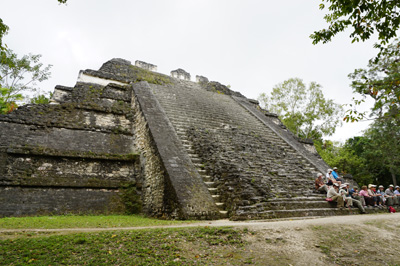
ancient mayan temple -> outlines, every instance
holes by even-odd
[[[0,216],[12,216],[72,213],[123,213],[126,208],[126,187],[134,187],[144,213],[156,217],[184,219],[215,219],[226,217],[233,219],[252,219],[320,215],[331,215],[348,212],[334,208],[324,201],[324,195],[313,193],[313,183],[317,172],[325,173],[329,167],[317,154],[312,142],[300,142],[284,127],[276,115],[261,109],[257,101],[251,100],[217,82],[209,82],[206,77],[196,76],[197,82],[190,81],[190,74],[180,68],[171,72],[171,76],[156,73],[157,66],[138,61],[134,67],[128,60],[112,59],[104,64],[98,71],[89,70],[81,71],[74,87],[56,86],[51,105],[26,105],[7,115],[0,115]]]

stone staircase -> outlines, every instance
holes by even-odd
[[[206,170],[204,169],[204,165],[199,157],[194,150],[192,146],[192,142],[190,141],[185,133],[186,131],[186,124],[190,121],[188,121],[187,117],[183,117],[182,115],[178,115],[171,110],[170,109],[171,114],[169,117],[173,123],[180,140],[185,148],[190,158],[195,166],[203,181],[207,187],[209,192],[214,200],[215,204],[219,210],[220,216],[222,218],[228,218],[228,213],[225,209],[225,203],[220,202],[220,196],[216,182],[213,182],[212,177],[208,175]]]
[[[228,216],[232,219],[252,219],[320,215],[333,215],[339,212],[324,200],[324,195],[313,193],[314,176],[317,170],[300,154],[274,132],[229,96],[204,90],[199,84],[181,80],[176,80],[176,84],[170,85],[150,85],[152,91],[164,110],[192,161],[196,167],[220,211],[222,217]]]

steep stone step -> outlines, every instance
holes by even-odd
[[[336,203],[333,204],[324,200],[319,200],[321,201],[288,201],[270,202],[267,204],[262,204],[258,206],[256,206],[256,209],[260,211],[265,210],[283,210],[304,209],[315,209],[332,208],[336,207]]]
[[[212,194],[210,195],[217,195],[218,193],[218,188],[212,187],[208,187],[208,191]]]
[[[215,182],[208,182],[206,181],[204,182],[208,188],[213,188],[217,185],[216,184]]]
[[[358,209],[349,209],[327,208],[321,208],[317,209],[304,209],[282,210],[271,210],[259,212],[258,211],[244,212],[241,213],[240,210],[230,218],[233,220],[264,219],[284,218],[293,217],[298,217],[317,216],[321,216],[344,215],[348,215],[359,214]]]
[[[225,206],[225,203],[220,202],[216,202],[217,207],[222,210],[224,210]]]
[[[325,199],[326,198],[325,196],[321,194],[319,197],[319,195],[315,195],[315,192],[314,195],[309,197],[300,197],[282,198],[272,198],[268,199],[268,202],[272,202],[289,201],[320,201]]]
[[[220,218],[222,219],[230,217],[228,215],[228,211],[226,211],[220,210],[219,212],[220,214]]]

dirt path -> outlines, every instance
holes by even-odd
[[[399,213],[389,214],[391,213],[383,214],[357,215],[323,217],[311,218],[306,218],[271,220],[234,221],[226,220],[205,221],[203,222],[174,225],[157,226],[127,227],[97,228],[72,228],[50,229],[0,229],[0,233],[9,232],[87,232],[106,231],[129,230],[133,230],[157,228],[180,228],[187,227],[210,226],[214,227],[223,226],[246,227],[252,230],[273,229],[287,229],[285,230],[300,228],[312,225],[316,226],[321,225],[325,226],[330,225],[351,225],[360,224],[368,221],[383,220],[396,220],[400,222],[400,211]]]

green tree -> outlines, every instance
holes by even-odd
[[[336,34],[343,31],[349,27],[353,29],[350,35],[352,42],[364,41],[370,38],[372,34],[376,31],[381,44],[387,44],[392,38],[396,37],[396,33],[399,28],[400,20],[400,1],[396,0],[357,0],[353,1],[347,0],[322,0],[320,7],[321,10],[326,10],[326,6],[329,13],[324,16],[325,21],[329,24],[328,28],[316,31],[309,37],[313,40],[313,44],[329,42]]]
[[[1,62],[0,67],[0,108],[2,113],[6,113],[13,109],[8,108],[11,107],[15,108],[17,104],[21,101],[24,93],[37,91],[36,83],[46,80],[50,77],[50,71],[51,65],[44,66],[40,61],[41,55],[31,55],[33,54],[26,55],[19,59],[17,55],[10,50],[6,50],[7,63]]]
[[[299,137],[306,138],[319,139],[324,135],[329,136],[334,133],[338,124],[340,124],[342,109],[340,105],[335,103],[331,100],[325,99],[321,89],[322,85],[313,82],[307,87],[301,79],[297,78],[291,78],[279,84],[274,87],[270,96],[263,93],[258,98],[263,107],[271,112],[277,113],[286,127]]]
[[[319,154],[327,164],[333,166],[337,166],[341,170],[343,174],[351,174],[356,182],[359,184],[366,184],[373,183],[374,179],[372,174],[369,170],[367,166],[368,165],[367,160],[363,155],[364,153],[364,147],[360,144],[367,138],[363,137],[355,137],[347,140],[345,144],[342,144],[338,142],[332,142],[328,140],[324,141],[318,140],[314,142],[316,148]],[[356,146],[361,146],[357,148],[355,148]]]
[[[364,152],[370,164],[370,169],[381,182],[397,185],[397,178],[400,174],[400,119],[377,119],[369,128],[364,135],[369,141],[366,149]]]
[[[3,23],[3,21],[0,17],[0,50],[3,51],[6,49],[6,48],[2,41],[2,38],[8,33],[9,27]]]
[[[352,87],[354,92],[363,96],[363,100],[355,100],[353,108],[347,112],[346,121],[356,121],[364,118],[366,113],[357,111],[357,106],[365,100],[366,96],[372,97],[375,101],[371,111],[378,117],[398,117],[400,112],[400,42],[397,38],[394,42],[381,51],[381,56],[379,60],[371,59],[369,62],[367,69],[357,69],[351,74],[349,74],[349,78],[352,79]]]

